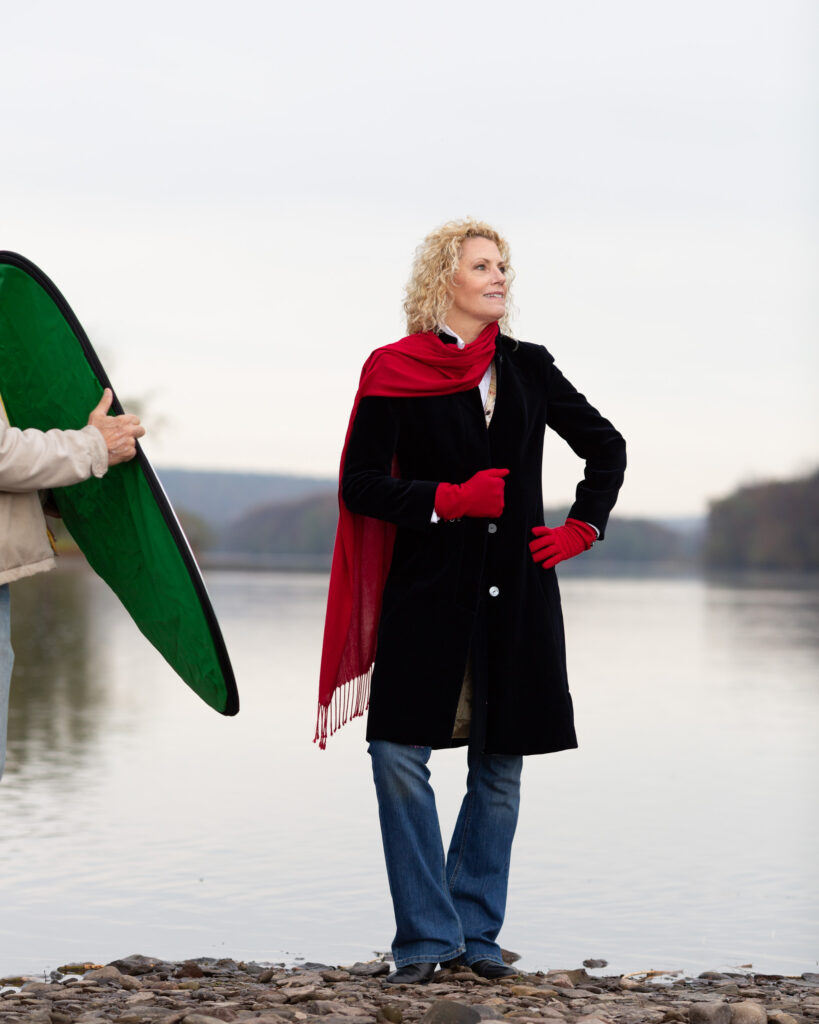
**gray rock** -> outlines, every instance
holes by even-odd
[[[191,1013],[182,1018],[182,1024],[225,1024],[220,1018],[198,1013]]]
[[[173,972],[173,976],[177,978],[201,978],[205,976],[205,971],[198,964],[193,961],[185,961]]]
[[[582,1000],[592,998],[594,998],[594,994],[582,989],[565,988],[557,985],[553,985],[559,996],[571,1000]]]
[[[83,981],[93,981],[99,983],[115,983],[120,981],[122,976],[120,971],[114,966],[110,965],[101,968],[89,970],[85,973]]]
[[[343,969],[331,969],[321,972],[321,978],[328,983],[333,983],[344,982],[350,980],[350,976],[349,972]]]
[[[801,979],[811,984],[815,985],[819,985],[819,974],[810,972],[805,972],[801,974]]]
[[[472,1004],[471,1009],[478,1013],[480,1020],[484,1021],[504,1019],[504,1007],[496,1005]]]
[[[467,1005],[449,999],[439,999],[432,1004],[422,1018],[422,1024],[475,1024],[482,1019],[475,1007]]]
[[[689,1009],[689,1024],[731,1024],[731,1006],[723,1001],[693,1002]]]
[[[568,978],[571,985],[578,985],[586,981],[592,980],[585,969],[574,969],[570,970],[560,969],[554,969],[546,972],[546,977],[551,984],[555,976],[560,974]]]
[[[501,949],[501,955],[503,962],[509,965],[513,964],[521,959],[521,955],[515,952],[504,949]]]
[[[709,980],[713,981],[720,980],[728,980],[729,976],[723,973],[714,971],[706,971],[697,976],[699,980]]]
[[[587,959],[583,961],[583,967],[590,969],[598,969],[608,967],[608,961],[604,959]]]
[[[118,960],[113,961],[108,965],[116,967],[122,974],[141,975],[169,969],[173,966],[160,959],[149,957],[139,954],[135,954]]]
[[[767,1012],[764,1006],[759,1003],[748,1000],[731,1004],[731,1024],[767,1024]]]
[[[363,978],[378,977],[390,973],[390,965],[382,961],[373,961],[364,963],[360,962],[344,969],[352,975],[359,978]]]
[[[376,1015],[376,1020],[381,1024],[402,1024],[403,1020],[403,1012],[400,1006],[393,1003],[386,1003],[379,1008]]]

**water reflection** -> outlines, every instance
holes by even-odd
[[[76,765],[87,757],[94,738],[104,726],[107,694],[103,679],[104,644],[100,642],[100,625],[91,608],[96,596],[89,591],[89,572],[83,566],[69,567],[14,582],[11,589],[12,639],[15,657],[9,712],[9,746],[6,771],[9,776],[32,769],[48,777],[65,776],[68,765]]]
[[[244,710],[227,720],[200,702],[146,642],[105,586],[87,571],[65,564],[55,573],[14,585],[12,596],[17,653],[9,772],[0,787],[0,971],[38,971],[73,958],[103,961],[138,950],[176,960],[206,954],[273,960],[299,955],[331,963],[349,963],[389,944],[392,922],[362,720],[341,729],[323,755],[312,744],[327,575],[217,572],[207,580],[237,675]],[[574,966],[588,956],[604,956],[614,972],[669,965],[695,971],[754,961],[758,970],[812,970],[819,941],[819,902],[814,879],[819,852],[819,824],[812,811],[819,796],[817,649],[819,586],[785,582],[620,575],[607,566],[604,575],[563,573],[562,587],[580,750],[527,760],[508,917],[501,941],[523,953],[525,969]],[[450,832],[464,788],[464,751],[434,753],[433,771],[444,830]]]

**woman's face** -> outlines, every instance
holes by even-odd
[[[471,237],[463,241],[458,268],[450,288],[452,303],[447,316],[447,322],[451,328],[460,334],[453,321],[484,326],[502,318],[505,312],[507,290],[506,277],[506,267],[496,244],[488,239]]]

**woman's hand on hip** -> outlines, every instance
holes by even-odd
[[[436,490],[434,507],[437,514],[441,519],[452,520],[466,516],[492,518],[500,516],[503,511],[505,479],[510,470],[503,468],[491,468],[479,471],[463,484],[440,483]]]
[[[597,532],[591,525],[574,519],[568,518],[563,526],[552,528],[545,526],[534,527],[532,531],[535,539],[528,544],[534,561],[545,569],[550,568],[589,549],[597,538]]]

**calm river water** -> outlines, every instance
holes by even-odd
[[[237,674],[243,709],[236,719],[224,719],[200,702],[169,670],[100,582],[84,568],[70,565],[12,587],[16,654],[7,773],[0,787],[0,974],[42,971],[74,959],[105,961],[134,952],[174,959],[204,955],[349,963],[390,947],[392,920],[361,718],[341,731],[322,754],[312,743],[326,576],[214,572],[207,580]],[[576,967],[584,957],[606,958],[611,971],[720,968],[748,964],[767,972],[815,970],[819,956],[819,580],[589,577],[564,574],[562,585],[580,750],[528,759],[503,945],[522,953],[524,968]],[[434,753],[432,765],[445,830],[453,825],[465,774],[463,750]]]

